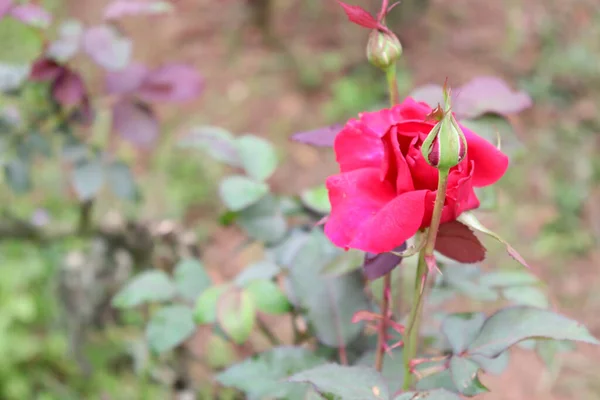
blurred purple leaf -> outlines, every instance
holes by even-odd
[[[522,91],[513,91],[506,82],[499,78],[490,76],[482,76],[473,79],[463,86],[455,90],[453,94],[456,100],[455,108],[455,112],[462,115],[463,118],[471,118],[479,116],[486,113],[494,113],[502,115],[514,114],[532,106],[532,101],[529,95]]]
[[[208,155],[215,159],[226,163],[234,167],[241,167],[242,163],[240,159],[235,141],[235,137],[228,131],[223,128],[211,126],[199,126],[191,129],[183,138],[179,140],[179,145],[186,148],[199,148],[206,151]]]
[[[127,16],[144,15],[149,15],[165,13],[173,10],[172,4],[166,1],[131,0],[114,0],[104,9],[104,18],[107,20],[116,19]]]
[[[375,280],[385,275],[391,271],[401,263],[402,257],[389,253],[373,254],[375,253],[366,253],[365,255],[363,267],[364,273],[368,280]],[[407,247],[406,241],[405,243],[393,250],[399,252],[405,251]]]
[[[106,91],[110,94],[127,94],[135,92],[142,84],[149,73],[148,69],[145,65],[137,63],[132,63],[123,69],[118,71],[110,71],[106,73],[105,84]]]
[[[0,0],[0,18],[4,17],[9,11],[13,5],[13,0]]]
[[[63,71],[64,67],[59,64],[53,60],[46,58],[41,58],[34,62],[31,69],[30,75],[30,79],[34,81],[48,81],[56,79]]]
[[[463,224],[457,221],[451,221],[440,224],[435,245],[435,250],[447,257],[462,263],[474,263],[483,261],[485,258],[486,250],[470,228]]]
[[[83,32],[83,26],[78,20],[69,20],[61,24],[58,33],[58,39],[50,44],[46,52],[47,56],[57,61],[64,63],[74,56],[80,48]]]
[[[130,59],[132,48],[132,42],[128,39],[121,36],[113,27],[106,25],[99,25],[86,30],[83,37],[83,47],[85,52],[99,65],[108,70],[117,70],[125,68],[128,64]]]
[[[86,95],[85,85],[79,74],[78,74],[66,68],[58,77],[53,84],[52,89],[52,94],[54,99],[63,106],[74,106],[82,103]]]
[[[344,126],[340,124],[336,124],[327,127],[319,128],[314,130],[297,133],[291,136],[291,140],[298,142],[315,146],[320,147],[332,147],[334,143],[335,138]]]
[[[46,10],[39,6],[30,3],[13,6],[10,10],[10,15],[14,18],[19,20],[29,25],[30,25],[42,28],[46,28],[50,25],[52,18],[50,14]],[[0,4],[0,10],[2,7]]]
[[[410,93],[410,97],[419,102],[424,102],[432,108],[434,108],[439,104],[443,103],[443,90],[442,86],[435,84],[426,84],[415,89]]]
[[[44,209],[40,208],[37,208],[32,215],[30,219],[31,223],[35,226],[40,227],[47,225],[50,221],[50,216],[48,212]]]
[[[123,99],[113,105],[113,130],[119,134],[121,138],[137,146],[144,148],[148,148],[152,147],[158,138],[160,129],[159,124],[152,110],[146,105],[141,103],[133,102],[127,99]]]
[[[200,94],[203,87],[203,79],[196,69],[188,65],[182,64],[168,64],[149,73],[136,94],[143,100],[147,102],[183,102],[195,99]]]

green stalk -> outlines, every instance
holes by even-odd
[[[449,170],[439,170],[439,175],[438,186],[431,223],[427,235],[427,241],[424,247],[420,252],[415,281],[415,289],[413,297],[413,305],[409,317],[409,321],[405,333],[405,337],[403,357],[404,365],[404,379],[403,390],[408,390],[412,384],[410,362],[416,357],[419,338],[419,334],[422,310],[425,296],[425,288],[429,270],[426,260],[429,257],[433,257],[433,253],[436,239],[446,195],[446,192]]]

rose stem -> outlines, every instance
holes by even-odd
[[[383,287],[383,297],[381,313],[382,318],[380,320],[378,336],[378,342],[375,361],[375,369],[381,372],[383,367],[384,354],[386,349],[387,329],[387,320],[390,308],[391,286],[391,271],[384,276]],[[399,95],[396,74],[396,66],[393,65],[386,69],[386,74],[390,98],[390,105],[393,106],[399,103]]]
[[[431,223],[428,232],[426,244],[419,254],[419,258],[415,282],[415,288],[413,300],[413,305],[409,317],[409,322],[406,329],[405,336],[405,343],[403,356],[404,366],[404,379],[403,390],[409,390],[411,383],[410,361],[416,357],[419,329],[424,300],[425,286],[429,270],[426,262],[426,258],[433,257],[433,253],[436,239],[446,195],[447,182],[448,178],[449,170],[439,170],[438,186]]]

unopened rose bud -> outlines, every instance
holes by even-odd
[[[444,95],[445,105],[442,114],[439,109],[434,110],[433,115],[439,118],[438,122],[429,133],[422,146],[421,150],[424,157],[429,164],[440,170],[447,170],[459,164],[465,157],[467,153],[467,143],[463,132],[451,112],[450,99],[449,90],[444,89]]]
[[[391,32],[383,32],[377,29],[376,29],[371,32],[367,46],[367,57],[370,63],[384,70],[393,65],[398,60],[402,53],[402,46],[398,38]]]

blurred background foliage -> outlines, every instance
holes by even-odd
[[[171,14],[122,20],[122,28],[134,40],[134,57],[152,66],[171,60],[188,61],[204,75],[205,87],[200,99],[180,106],[160,105],[154,108],[162,123],[161,136],[153,151],[142,151],[122,143],[110,144],[122,160],[132,163],[142,200],[132,204],[103,191],[94,203],[93,218],[110,225],[110,215],[152,221],[164,229],[170,223],[195,231],[209,274],[216,283],[229,280],[263,250],[251,247],[241,252],[234,251],[244,239],[235,228],[218,225],[223,207],[218,200],[218,180],[225,173],[221,164],[179,145],[178,139],[195,126],[219,125],[233,132],[258,134],[274,142],[284,163],[269,182],[278,191],[289,195],[318,184],[336,169],[331,152],[289,143],[290,134],[339,122],[385,101],[385,84],[378,72],[367,65],[364,55],[365,32],[348,23],[334,1],[237,1],[177,0]],[[551,302],[585,323],[595,335],[600,334],[600,296],[597,291],[600,229],[600,141],[600,8],[595,0],[512,0],[504,2],[404,0],[390,18],[389,25],[397,32],[404,46],[399,85],[404,96],[417,86],[428,83],[441,84],[447,76],[457,86],[479,75],[498,75],[532,95],[534,107],[511,121],[524,148],[501,183],[496,208],[481,218],[512,242],[548,284]],[[78,223],[80,210],[73,192],[66,196],[66,172],[56,160],[37,157],[31,167],[32,191],[9,190],[8,181],[0,182],[0,308],[0,397],[4,399],[166,399],[172,391],[147,371],[135,371],[134,360],[145,357],[133,346],[144,316],[128,315],[124,326],[107,326],[90,334],[83,352],[94,373],[89,379],[68,346],[76,339],[67,333],[70,299],[63,288],[67,252],[89,248],[89,241],[80,236],[47,243],[44,238],[19,234],[12,223],[15,218],[38,222],[59,232]],[[596,399],[600,394],[597,377],[600,352],[595,349],[561,359],[561,373],[546,371],[533,355],[517,352],[507,374],[486,381],[492,392],[485,399]],[[76,1],[56,0],[43,2],[58,21],[70,16],[90,24],[98,23],[107,2],[99,0]],[[210,336],[209,344],[198,341],[199,350],[213,367],[225,366],[248,350],[230,347],[216,336]],[[94,94],[102,85],[95,69],[84,62],[77,66]],[[508,262],[501,248],[492,244],[486,265],[498,267]],[[0,105],[4,118],[10,117],[11,102],[2,95]],[[375,11],[378,2],[358,1],[354,2]],[[200,379],[209,373],[201,367],[191,369]],[[212,398],[208,384],[200,398]],[[505,388],[510,381],[510,392],[494,392],[494,388]],[[36,91],[25,93],[35,105]],[[136,242],[143,240],[137,231],[132,231]],[[98,144],[107,143],[100,133]],[[16,179],[17,186],[30,183]]]

